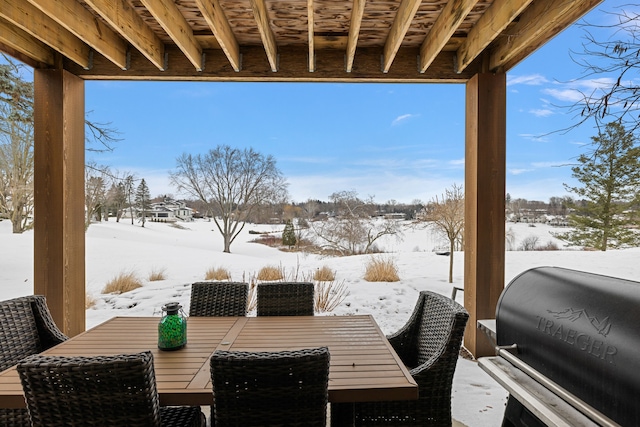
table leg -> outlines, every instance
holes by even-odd
[[[354,403],[339,403],[341,404],[331,405],[331,414],[330,418],[331,423],[331,427],[348,427],[355,426],[355,416]]]

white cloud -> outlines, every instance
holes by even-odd
[[[538,117],[547,117],[554,114],[555,113],[551,110],[547,109],[533,109],[529,111],[529,112]]]
[[[513,175],[519,175],[524,173],[533,171],[533,169],[517,168],[513,168],[515,169],[509,169],[509,173]]]
[[[546,168],[557,167],[566,166],[568,162],[564,161],[548,161],[546,162],[534,162],[533,161],[532,166],[536,168]]]
[[[515,85],[519,84],[530,85],[541,85],[549,82],[545,77],[539,74],[531,74],[533,75],[515,76],[508,76],[507,81],[507,86]]]
[[[465,158],[460,158],[462,159],[456,159],[449,161],[449,164],[453,166],[464,166],[465,164]]]
[[[391,125],[394,126],[398,125],[411,119],[420,116],[416,114],[405,114],[397,117],[393,120]]]
[[[543,89],[543,93],[547,94],[561,101],[577,102],[583,100],[584,96],[579,90],[571,88],[563,89],[546,88],[548,89]]]
[[[525,139],[530,140],[536,142],[549,142],[548,138],[544,136],[531,134],[519,134],[519,136]]]

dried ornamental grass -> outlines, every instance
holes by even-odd
[[[371,258],[369,262],[367,263],[364,278],[364,280],[371,282],[398,282],[400,279],[398,275],[397,267],[392,259],[375,258]]]
[[[315,302],[315,312],[331,312],[342,303],[348,294],[347,288],[345,282],[337,282],[333,280],[331,281],[321,281],[316,283],[314,296]]]
[[[285,275],[283,269],[280,267],[269,266],[265,266],[259,270],[257,276],[257,280],[264,281],[271,281],[282,280]]]
[[[335,272],[326,265],[318,269],[316,269],[313,275],[313,280],[323,282],[334,281],[335,279]]]
[[[131,291],[138,288],[142,287],[142,283],[137,277],[134,272],[121,272],[114,278],[107,283],[103,289],[101,293],[114,293],[119,294]]]
[[[148,281],[161,281],[166,279],[166,269],[164,268],[158,268],[160,269],[153,268],[148,277]]]
[[[211,268],[206,271],[205,276],[205,280],[220,280],[218,281],[226,280],[230,280],[231,276],[228,270],[224,268],[219,267],[217,268]]]
[[[90,295],[88,294],[86,294],[85,301],[85,309],[89,309],[94,306],[96,305],[96,299]]]

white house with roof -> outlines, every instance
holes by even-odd
[[[151,204],[151,208],[147,213],[147,217],[163,221],[174,221],[178,220],[185,221],[193,221],[193,214],[194,210],[186,206],[185,202],[173,200],[165,197],[163,201]]]

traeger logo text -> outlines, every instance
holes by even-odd
[[[562,322],[552,320],[538,315],[537,329],[543,333],[577,348],[593,356],[615,365],[615,356],[617,353],[617,348],[608,344],[602,340],[594,338],[590,335],[562,324]],[[560,312],[555,312],[547,310],[550,316],[558,320],[567,320],[571,322],[575,322],[579,320],[583,323],[587,322],[594,328],[597,333],[603,337],[607,336],[611,329],[611,324],[608,317],[600,321],[596,317],[589,316],[585,309],[577,310],[570,308]]]

